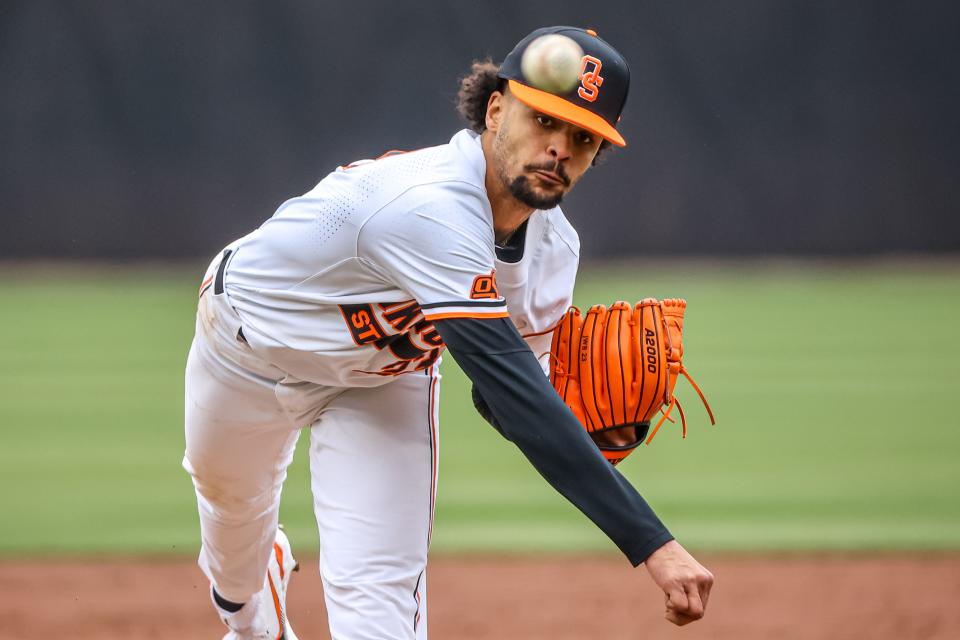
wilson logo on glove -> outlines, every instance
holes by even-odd
[[[609,307],[594,304],[583,317],[577,307],[571,307],[553,330],[550,365],[552,385],[591,435],[603,454],[614,465],[629,455],[645,439],[649,445],[660,427],[676,406],[681,418],[683,438],[687,437],[684,411],[673,393],[679,376],[685,376],[700,397],[714,425],[714,415],[702,392],[683,366],[682,333],[686,301],[681,299],[658,300],[649,297],[632,306],[620,300]],[[664,413],[651,431],[650,422],[660,412]]]

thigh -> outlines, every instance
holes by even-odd
[[[238,492],[249,494],[250,487],[260,486],[264,478],[273,476],[282,464],[282,455],[289,447],[288,440],[296,435],[296,431],[276,397],[274,380],[246,378],[233,374],[222,366],[203,335],[195,337],[187,362],[184,393],[186,457],[195,472],[233,484]]]
[[[350,389],[331,402],[311,429],[311,471],[313,492],[321,545],[321,574],[324,582],[332,637],[337,638],[426,638],[425,570],[435,501],[438,450],[437,407],[440,375],[432,370],[403,376],[380,387],[368,389]]]

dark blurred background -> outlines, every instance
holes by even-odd
[[[650,255],[819,255],[954,252],[960,249],[960,4],[953,2],[753,1],[448,3],[354,2],[192,2],[4,0],[0,5],[0,258],[171,258],[207,256],[270,216],[280,201],[309,189],[335,166],[390,150],[444,143],[461,125],[453,109],[458,79],[476,57],[498,60],[527,32],[547,24],[590,26],[623,52],[632,66],[632,91],[621,125],[630,146],[612,153],[570,196],[565,211],[581,232],[585,257]]]

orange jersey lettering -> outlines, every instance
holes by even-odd
[[[471,299],[500,299],[500,294],[496,283],[495,270],[493,270],[488,274],[480,275],[475,278],[472,285],[470,296]]]

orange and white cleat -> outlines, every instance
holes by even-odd
[[[269,561],[263,590],[257,594],[256,598],[247,603],[236,613],[221,616],[223,621],[231,630],[224,636],[222,640],[299,640],[290,625],[286,612],[286,593],[292,573],[299,570],[299,565],[293,556],[289,540],[281,527],[277,532]]]

